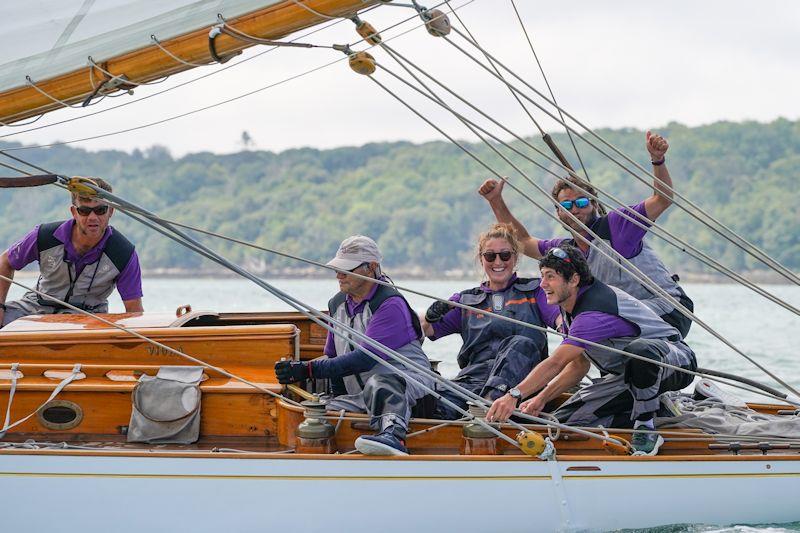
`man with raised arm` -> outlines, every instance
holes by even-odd
[[[567,245],[549,249],[540,260],[541,286],[547,296],[547,303],[560,306],[563,323],[570,338],[565,338],[550,357],[539,363],[517,387],[523,397],[536,394],[519,406],[523,412],[538,415],[547,403],[580,382],[593,363],[601,373],[601,379],[583,387],[554,412],[561,423],[578,426],[631,427],[642,430],[634,433],[631,443],[637,455],[655,455],[664,439],[654,431],[654,417],[660,406],[660,395],[668,391],[681,390],[693,381],[691,374],[649,362],[663,363],[696,372],[697,364],[694,353],[683,341],[678,331],[660,318],[646,305],[617,288],[606,285],[593,277],[586,259],[577,248]],[[516,399],[507,394],[493,402],[487,416],[488,421],[501,421],[509,418],[517,403]],[[636,358],[610,351],[606,347],[640,356]]]
[[[405,441],[412,407],[428,393],[419,383],[406,379],[406,375],[432,389],[433,379],[338,326],[334,326],[335,334],[328,333],[323,358],[312,361],[282,361],[275,364],[276,376],[281,384],[288,384],[312,378],[343,381],[346,391],[328,401],[327,409],[370,413],[370,424],[377,434],[358,437],[354,446],[365,455],[407,455]],[[421,346],[422,331],[418,317],[401,294],[392,287],[340,272],[337,276],[340,290],[329,302],[330,316],[389,349],[396,351],[424,368],[430,368],[430,363]],[[388,279],[381,271],[382,256],[375,241],[366,236],[356,235],[343,240],[335,257],[327,264],[342,270],[383,281]],[[391,368],[378,363],[365,350],[389,362]]]
[[[92,313],[104,313],[108,311],[108,296],[116,286],[127,312],[143,312],[142,300],[141,271],[134,245],[108,223],[115,210],[91,197],[71,193],[71,209],[72,219],[38,225],[34,229],[0,255],[0,274],[7,278],[13,278],[14,272],[35,261],[39,262],[40,272],[36,290]],[[76,312],[29,290],[20,300],[0,304],[0,320],[3,326],[21,317],[36,314],[71,313]],[[0,302],[5,302],[11,283],[0,278]],[[111,186],[104,179],[92,178],[99,188],[111,192]]]
[[[621,216],[619,209],[600,217],[596,198],[596,190],[589,184],[571,177],[557,181],[551,194],[560,205],[557,209],[558,218],[570,228],[572,238],[541,239],[530,235],[524,227],[511,213],[502,197],[504,181],[486,180],[479,189],[479,193],[488,201],[498,221],[513,224],[523,244],[523,253],[538,260],[550,249],[565,243],[578,247],[586,257],[594,276],[602,282],[619,288],[642,301],[664,320],[679,330],[683,338],[687,335],[692,321],[663,297],[655,294],[630,273],[614,251],[626,258],[658,286],[689,310],[693,311],[693,303],[678,284],[678,275],[672,275],[643,238],[648,231]],[[672,191],[665,187],[673,184],[665,163],[665,155],[669,146],[665,138],[647,131],[646,146],[651,158],[655,180],[652,195],[640,203],[625,209],[625,213],[645,226],[649,226],[649,221],[654,221],[672,204]],[[567,210],[601,238],[598,242],[567,215]],[[615,259],[610,259],[577,236],[583,236]]]

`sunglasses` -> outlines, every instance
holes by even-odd
[[[505,262],[510,260],[515,253],[512,251],[504,251],[498,252],[488,251],[481,254],[486,261],[491,263],[495,261],[496,257],[499,256],[501,260]]]
[[[567,253],[561,248],[550,248],[547,255],[551,255],[557,258],[566,262],[571,262],[571,261]]]
[[[109,208],[109,205],[103,205],[92,207],[86,206],[80,205],[82,206],[75,206],[77,212],[82,216],[89,216],[93,212],[97,215],[101,216],[106,214]]]
[[[579,208],[584,208],[590,205],[590,201],[587,197],[580,197],[574,200],[567,200],[559,202],[560,206],[567,210],[571,210],[574,205]]]

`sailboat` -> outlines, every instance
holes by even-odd
[[[737,439],[690,429],[671,429],[660,456],[630,456],[626,431],[564,427],[545,419],[489,426],[479,415],[456,422],[415,418],[408,441],[411,456],[370,458],[352,452],[355,438],[370,431],[364,414],[326,412],[318,397],[320,383],[286,387],[277,384],[273,365],[284,358],[308,360],[321,356],[330,323],[321,315],[251,276],[252,281],[293,303],[298,312],[214,313],[181,307],[173,314],[65,314],[25,317],[0,330],[0,406],[6,406],[6,422],[0,442],[0,480],[5,506],[3,524],[7,529],[106,531],[189,529],[199,531],[284,529],[369,531],[448,530],[576,531],[650,527],[676,523],[780,523],[800,520],[800,444],[790,439]],[[382,2],[358,0],[232,0],[191,2],[175,0],[154,5],[141,1],[125,28],[116,27],[116,11],[85,2],[58,2],[77,14],[56,28],[59,47],[23,50],[0,78],[0,121],[6,128],[63,107],[82,106],[200,64],[225,61],[244,48],[258,44],[286,46],[285,36],[335,18],[351,18],[368,47],[380,46],[379,33],[358,15]],[[191,444],[146,444],[129,442],[133,409],[145,410],[136,390],[143,378],[192,363],[200,394],[179,397],[185,420],[198,425],[199,438]],[[3,186],[58,185],[71,190],[95,190],[91,182],[42,170],[37,175],[3,179]],[[770,402],[748,404],[751,409],[770,416],[797,417],[790,395],[774,396]],[[341,46],[355,72],[370,76],[377,67],[371,52]],[[414,2],[429,33],[447,35],[446,9],[428,10]],[[170,223],[116,197],[113,204],[166,231]],[[226,265],[225,260],[175,231],[176,240]],[[86,18],[96,30],[84,39],[70,39],[76,25]],[[123,8],[132,2],[111,3],[104,7]]]

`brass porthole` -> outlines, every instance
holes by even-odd
[[[76,403],[66,400],[52,400],[40,408],[37,412],[37,417],[40,424],[50,430],[68,430],[76,427],[82,422],[83,416],[82,408]]]

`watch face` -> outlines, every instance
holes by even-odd
[[[521,397],[521,393],[518,388],[513,388],[509,390],[509,394],[514,398],[518,399]]]

